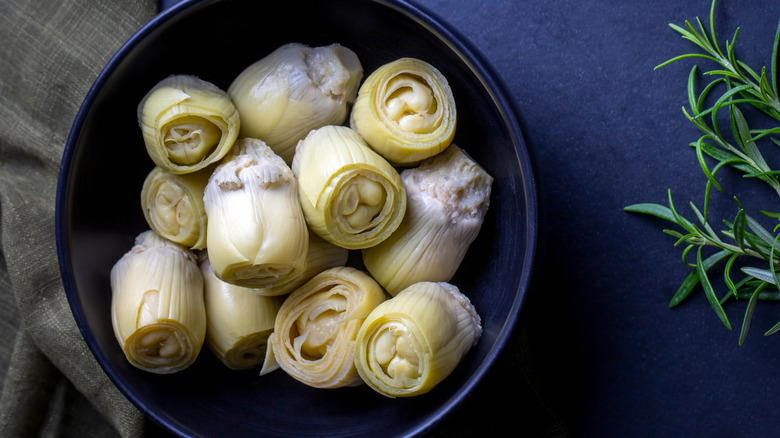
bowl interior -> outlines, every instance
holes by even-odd
[[[63,158],[57,200],[57,241],[65,287],[73,313],[90,348],[113,382],[140,409],[170,431],[185,436],[212,436],[262,434],[269,436],[338,436],[380,433],[386,435],[414,434],[429,429],[468,393],[489,368],[517,322],[527,292],[536,244],[536,201],[530,164],[515,114],[492,73],[459,36],[416,7],[397,1],[348,0],[336,3],[312,1],[259,2],[248,0],[208,0],[183,3],[163,13],[142,29],[119,51],[96,81],[76,119]],[[225,89],[242,69],[284,43],[295,41],[311,45],[339,43],[357,52],[366,74],[385,63],[404,56],[421,58],[438,67],[450,82],[459,112],[455,142],[469,152],[495,179],[490,209],[480,234],[452,282],[471,298],[483,320],[483,336],[453,374],[428,394],[408,399],[388,399],[364,387],[324,390],[310,389],[279,371],[260,378],[255,371],[238,372],[226,370],[205,347],[195,365],[175,375],[159,376],[137,370],[128,363],[114,337],[110,319],[109,271],[116,260],[130,248],[136,235],[147,228],[140,207],[140,192],[143,180],[153,165],[145,150],[136,118],[136,104],[157,81],[171,74],[194,74]]]

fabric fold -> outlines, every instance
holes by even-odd
[[[60,276],[54,229],[56,188],[60,162],[71,125],[85,96],[102,69],[126,40],[157,13],[157,3],[151,0],[93,2],[74,0],[53,3],[42,0],[24,1],[11,0],[0,3],[0,40],[4,44],[0,56],[0,243],[8,281],[0,283],[3,303],[15,303],[21,322],[1,334],[3,345],[13,345],[3,383],[0,423],[0,436],[112,436],[135,437],[145,434],[147,420],[112,384],[90,352],[72,316]]]

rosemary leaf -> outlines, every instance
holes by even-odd
[[[772,89],[775,95],[776,96],[780,95],[780,93],[777,87],[778,66],[777,62],[778,50],[780,50],[780,21],[779,21],[773,44],[772,57],[770,66],[772,79],[771,83]]]
[[[698,248],[697,255],[696,272],[699,278],[699,280],[705,292],[706,297],[718,317],[728,330],[732,329],[731,324],[713,289],[711,284],[707,276],[703,263],[701,255],[701,247]]]
[[[672,222],[680,224],[670,208],[662,205],[651,203],[638,203],[640,204],[635,204],[624,207],[624,211],[629,212],[647,214]],[[680,217],[684,224],[683,228],[693,227],[693,224],[689,221]]]
[[[733,237],[739,248],[744,251],[745,246],[744,237],[744,231],[746,223],[746,215],[743,209],[740,208],[737,213],[733,225]]]
[[[674,308],[689,296],[692,291],[700,282],[699,274],[695,268],[686,278],[677,290],[669,304],[669,308]],[[705,259],[702,264],[703,271],[707,271],[723,259],[728,256],[728,251],[720,251]]]
[[[770,233],[760,224],[756,220],[749,216],[746,216],[746,222],[748,226],[759,239],[765,244],[767,248],[773,248],[776,242],[775,237]]]
[[[769,330],[763,335],[768,336],[775,333],[780,330],[780,322],[778,322]]]
[[[773,275],[769,270],[764,269],[749,267],[744,267],[740,270],[745,274],[776,286],[777,284]]]
[[[738,287],[733,282],[731,278],[731,270],[739,254],[731,254],[728,260],[724,269],[724,280],[727,286],[730,291],[732,296],[738,297]]]
[[[760,292],[762,288],[756,288],[749,300],[744,316],[742,326],[738,343],[739,346],[743,345],[747,335],[752,317],[755,310],[756,305],[758,301],[757,299]]]

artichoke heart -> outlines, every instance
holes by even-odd
[[[298,179],[301,204],[311,230],[332,243],[348,249],[362,249],[378,244],[398,228],[406,210],[406,197],[403,184],[397,171],[382,157],[370,149],[354,130],[343,126],[326,126],[310,132],[298,145],[291,168]]]
[[[286,298],[277,315],[270,344],[279,367],[298,381],[315,388],[333,388],[356,385],[361,383],[354,365],[355,338],[364,319],[374,308],[386,299],[384,291],[369,275],[355,268],[345,266],[328,269],[317,275]]]
[[[251,288],[277,286],[290,282],[303,272],[305,268],[309,233],[300,204],[296,181],[292,172],[285,162],[260,140],[242,138],[237,141],[233,149],[212,173],[204,192],[204,203],[208,220],[207,229],[207,250],[211,265],[218,278],[229,283]]]
[[[345,123],[350,106],[354,101],[364,72],[356,54],[351,50],[338,44],[319,47],[312,47],[298,43],[288,43],[247,67],[237,76],[229,87],[228,92],[239,111],[241,119],[241,136],[262,139],[290,165],[297,142],[311,130],[327,125]]]
[[[447,80],[442,73],[431,64],[415,58],[400,58],[378,68],[368,76],[360,88],[350,116],[350,126],[358,132],[374,150],[391,162],[397,164],[408,164],[415,163],[439,153],[451,143],[455,133],[457,114],[455,100]]]
[[[207,218],[203,201],[203,197],[205,186],[213,169],[209,167],[195,172],[184,174],[175,174],[156,165],[147,176],[143,184],[141,195],[141,204],[144,215],[150,228],[165,238],[193,249],[203,249],[206,245]]]
[[[453,143],[443,152],[422,162],[418,167],[406,169],[400,173],[407,195],[407,212],[399,228],[387,239],[375,246],[363,250],[363,263],[373,277],[393,296],[412,284],[422,281],[449,282],[455,274],[471,244],[478,235],[489,205],[493,178],[459,147]]]
[[[428,392],[449,375],[481,335],[481,319],[467,297],[454,285],[443,282],[421,282],[410,286],[375,308],[366,319],[357,336],[355,364],[358,372],[367,385],[379,393],[392,398],[416,396]]]
[[[207,256],[200,264],[204,282],[204,292],[207,320],[207,329],[205,343],[218,359],[227,367],[234,370],[241,370],[253,368],[263,364],[266,354],[268,337],[272,333],[275,319],[282,301],[281,297],[272,297],[256,294],[250,289],[224,282],[217,278],[212,269]]]
[[[187,173],[199,170],[222,159],[229,151],[238,137],[240,126],[240,117],[229,95],[214,84],[190,75],[173,75],[157,83],[145,96],[139,104],[137,114],[147,152],[156,165],[174,173]]]
[[[133,247],[116,262],[110,273],[110,281],[112,292],[111,308],[112,324],[115,336],[129,362],[135,367],[155,374],[170,374],[185,369],[195,361],[203,345],[206,332],[206,315],[204,301],[204,282],[194,254],[187,248],[163,238],[153,231],[148,229],[137,236]]]

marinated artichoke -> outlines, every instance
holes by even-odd
[[[438,69],[426,62],[415,58],[401,58],[382,66],[370,74],[359,89],[358,95],[351,113],[350,126],[358,132],[374,150],[391,162],[398,164],[411,164],[437,154],[446,148],[453,139],[456,127],[457,115],[455,100],[447,80]]]
[[[356,54],[348,48],[335,44],[319,47],[311,47],[298,43],[290,43],[282,46],[248,67],[238,75],[227,90],[239,111],[241,119],[241,136],[262,139],[290,165],[297,142],[312,129],[327,125],[344,123],[356,95],[363,73],[362,67]]]
[[[454,285],[442,282],[420,282],[408,287],[392,298],[378,305],[367,317],[357,335],[355,365],[360,376],[367,385],[379,393],[392,398],[416,396],[428,392],[449,375],[481,335],[481,319],[468,298]]]
[[[185,369],[195,361],[203,345],[206,331],[206,315],[204,301],[204,285],[202,276],[193,253],[186,248],[163,238],[151,230],[138,234],[132,248],[115,263],[110,274],[112,294],[111,307],[112,324],[115,336],[128,360],[133,366],[152,373],[169,374]]]
[[[318,388],[334,388],[353,385],[361,383],[354,365],[355,349],[355,338],[364,319],[374,308],[386,299],[384,291],[368,274],[351,267],[335,267],[322,272],[287,297],[279,310],[270,342],[275,359],[280,367],[291,376],[306,385]]]
[[[240,125],[240,117],[228,94],[213,84],[191,75],[173,75],[161,81],[152,88],[138,105],[137,115],[147,152],[156,165],[174,173],[187,173],[199,170],[222,159],[230,150],[238,136]]]
[[[204,201],[208,221],[207,232],[207,248],[209,260],[217,277],[226,282],[250,288],[275,287],[288,283],[304,272],[308,247],[308,230],[299,199],[296,181],[290,168],[262,141],[255,139],[239,139],[231,152],[215,170],[205,188]]]
[[[311,230],[332,243],[348,249],[362,249],[378,244],[398,228],[406,210],[406,197],[403,184],[397,171],[383,158],[370,149],[356,132],[345,126],[327,126],[312,131],[299,143],[292,165],[293,172],[298,179],[301,204]]]
[[[273,330],[275,318],[282,301],[281,297],[270,297],[257,294],[250,289],[224,282],[217,278],[212,269],[207,257],[199,264],[204,280],[204,292],[207,320],[207,329],[205,343],[219,360],[230,369],[241,370],[253,368],[262,365],[266,355],[268,337]]]
[[[443,152],[422,162],[419,167],[406,169],[401,174],[407,196],[407,212],[399,228],[388,238],[375,246],[363,250],[363,263],[373,277],[393,296],[412,284],[422,281],[449,282],[455,274],[471,244],[477,237],[489,206],[493,178],[456,145],[452,144]]]
[[[147,176],[142,187],[141,198],[141,204],[144,215],[150,228],[165,238],[193,249],[203,249],[206,245],[207,218],[203,201],[204,189],[212,170],[211,166],[189,174],[176,174],[156,166]]]

